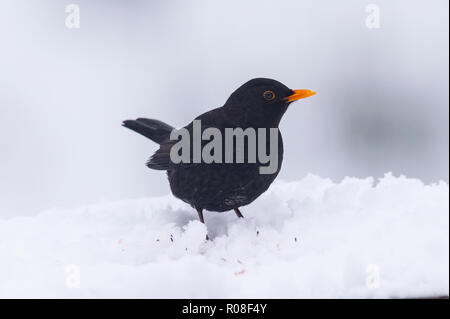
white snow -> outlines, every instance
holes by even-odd
[[[381,180],[348,178],[339,183],[311,175],[297,182],[277,182],[255,202],[242,209],[245,219],[237,219],[233,212],[219,213],[205,212],[205,219],[211,241],[205,241],[206,227],[198,221],[195,210],[171,196],[117,202],[74,209],[53,209],[31,217],[0,218],[0,297],[112,298],[299,298],[342,297],[361,298],[436,296],[449,294],[449,185],[443,182],[426,186],[418,180],[386,174]]]

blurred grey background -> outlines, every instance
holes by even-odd
[[[0,9],[0,217],[33,214],[50,207],[71,207],[98,202],[165,194],[170,191],[164,173],[147,169],[144,164],[156,148],[155,144],[120,126],[122,120],[141,116],[160,119],[178,127],[185,125],[198,114],[223,104],[232,91],[247,80],[256,77],[272,77],[293,88],[307,88],[319,92],[316,96],[293,104],[281,124],[285,145],[285,159],[280,178],[287,180],[299,179],[309,172],[338,181],[345,176],[380,177],[387,171],[421,179],[425,182],[448,181],[449,139],[449,4],[448,0],[330,1],[263,1],[147,1],[125,0],[119,1],[1,0]],[[70,2],[80,5],[81,29],[67,29],[65,8]],[[366,28],[366,5],[370,3],[379,4],[381,29]]]

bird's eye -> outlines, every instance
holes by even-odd
[[[269,101],[274,99],[275,97],[275,93],[273,91],[267,90],[269,91],[264,91],[263,96],[264,99]]]

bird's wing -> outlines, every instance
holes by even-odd
[[[199,163],[193,163],[193,154],[192,143],[190,143],[190,159],[189,163],[183,163],[175,164],[171,163],[170,156],[170,151],[172,146],[177,143],[177,140],[171,140],[167,138],[161,141],[160,142],[160,147],[149,159],[146,164],[149,168],[159,170],[167,170],[171,167],[176,166],[181,166],[185,167],[198,166]],[[217,108],[207,112],[197,117],[196,120],[201,120],[202,128],[213,126],[217,126],[218,122],[221,126],[222,125],[221,121],[223,117],[221,108]],[[189,133],[191,137],[193,133],[193,121],[184,127]],[[140,119],[142,124],[148,125],[153,123],[143,122],[147,119]],[[161,127],[161,124],[167,124],[162,123],[156,126],[159,128],[163,128],[165,132],[166,127]],[[167,125],[167,126],[168,136],[170,136],[169,128],[173,129],[172,127]],[[203,145],[208,141],[200,141]]]
[[[150,157],[146,164],[146,166],[152,169],[159,170],[165,170],[169,169],[170,159],[170,149],[173,144],[169,143],[165,143],[161,144],[159,149]]]

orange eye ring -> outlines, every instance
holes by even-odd
[[[264,99],[268,101],[274,100],[275,98],[275,93],[273,91],[269,90],[265,91],[264,90],[263,97]]]

